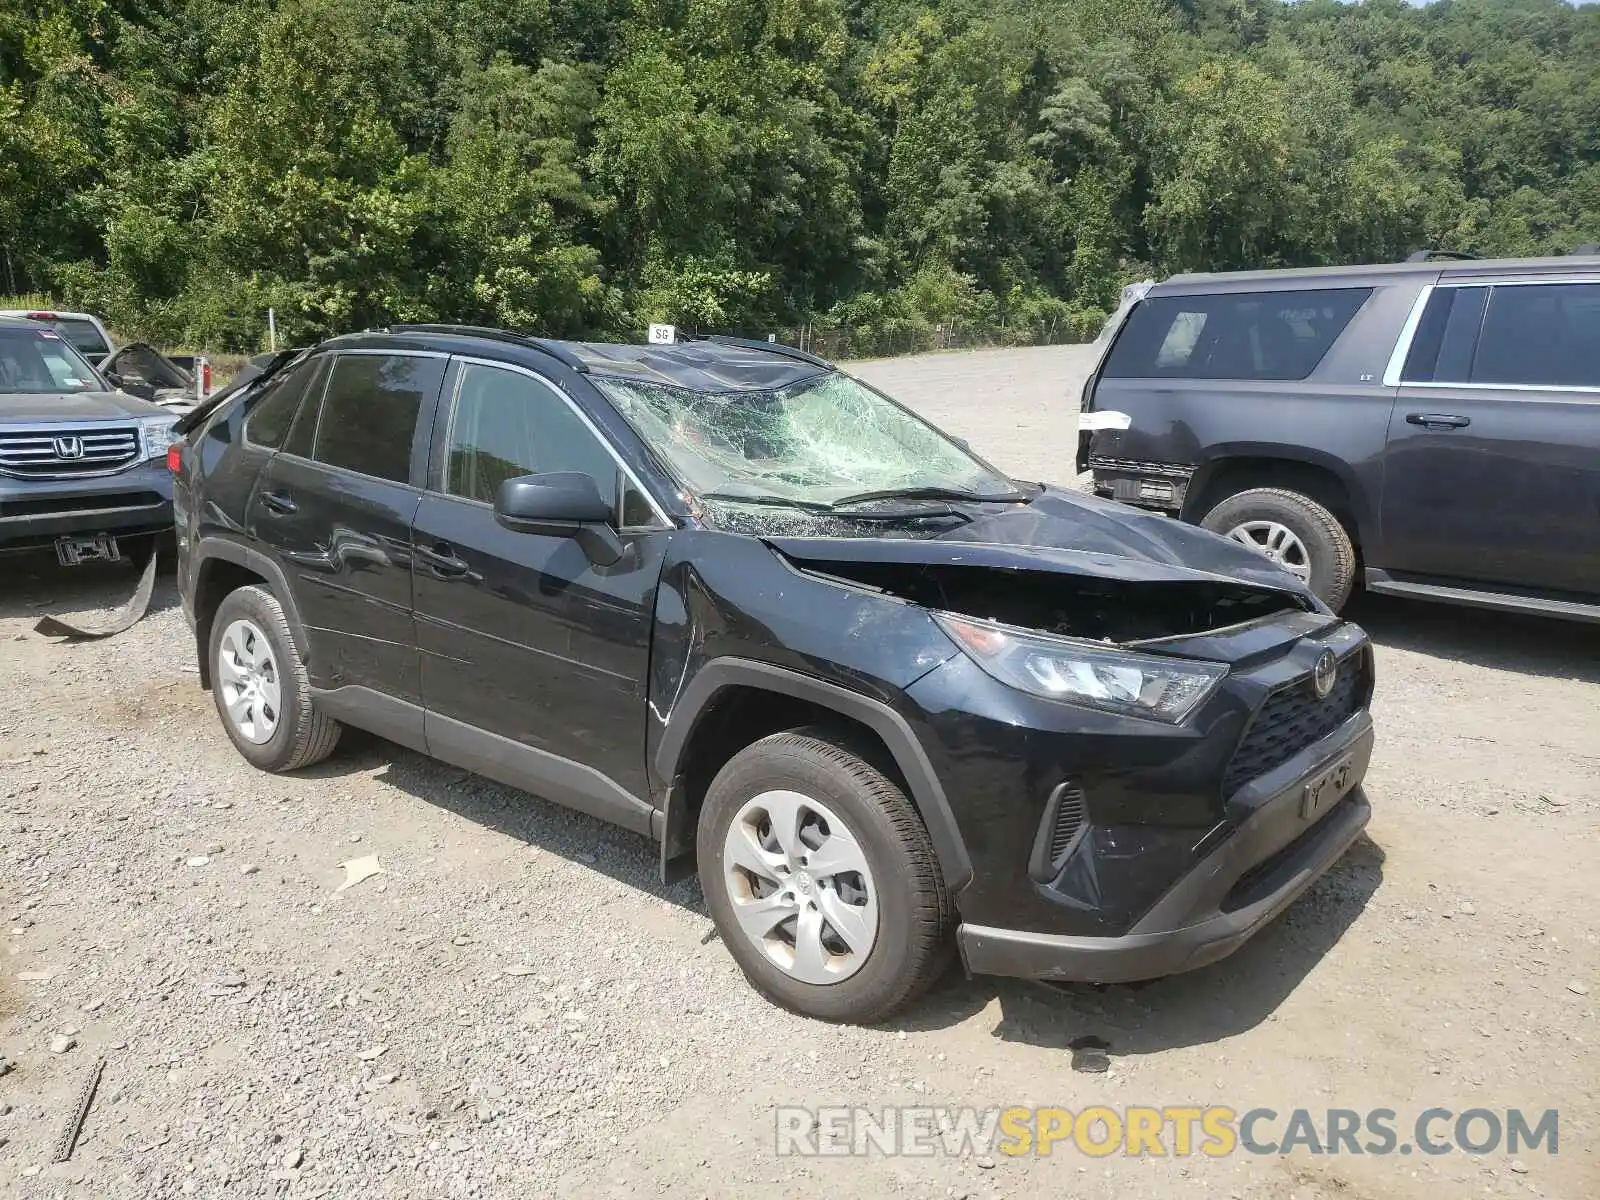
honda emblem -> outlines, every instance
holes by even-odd
[[[80,459],[83,455],[83,447],[81,439],[75,436],[64,436],[53,438],[54,449],[57,457],[61,459]]]

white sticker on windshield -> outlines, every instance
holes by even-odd
[[[1127,413],[1109,410],[1079,414],[1079,431],[1089,432],[1103,430],[1125,430],[1131,427],[1131,418]]]

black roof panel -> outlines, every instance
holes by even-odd
[[[556,343],[579,357],[591,375],[636,379],[703,392],[776,389],[822,374],[826,368],[760,348],[708,341],[655,345],[568,342]]]
[[[486,355],[535,366],[539,356],[554,357],[573,369],[596,376],[632,379],[704,392],[772,390],[823,374],[832,369],[828,364],[784,347],[769,349],[763,343],[703,340],[666,344],[594,343],[545,339],[484,327],[437,325],[403,325],[335,337],[322,344],[329,349],[368,349],[389,348]]]

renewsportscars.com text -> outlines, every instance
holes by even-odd
[[[1273,1110],[1269,1107],[1167,1106],[1088,1107],[1076,1112],[1060,1107],[780,1107],[775,1110],[774,1149],[778,1156],[919,1156],[975,1154],[1044,1155],[1060,1152],[1091,1156],[1223,1157],[1241,1152],[1256,1155],[1410,1155],[1559,1153],[1559,1111],[1428,1108],[1403,1119],[1394,1109]]]

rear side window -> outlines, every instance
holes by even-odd
[[[413,439],[423,401],[439,390],[445,369],[444,359],[402,355],[344,354],[334,360],[315,433],[312,456],[318,462],[401,484],[409,480]]]
[[[320,360],[308,360],[286,370],[265,384],[262,392],[250,409],[245,426],[245,436],[252,444],[269,449],[280,449],[300,407],[308,383],[320,364]]]
[[[109,354],[111,348],[94,323],[80,318],[59,318],[54,322],[64,335],[78,350],[94,359]]]
[[[1349,288],[1150,297],[1133,310],[1109,357],[1102,375],[1114,378],[1165,378],[1285,380],[1304,379],[1313,371],[1372,292],[1370,288]]]
[[[1473,384],[1600,388],[1600,283],[1439,287],[1429,300],[1406,358],[1403,383]]]
[[[1452,287],[1438,289],[1431,296],[1413,339],[1401,378],[1407,383],[1468,382],[1471,377],[1473,359],[1489,291],[1488,287]]]
[[[1506,286],[1496,286],[1490,292],[1471,372],[1471,382],[1600,388],[1600,284],[1573,283]]]

